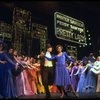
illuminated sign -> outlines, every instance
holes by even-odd
[[[32,31],[31,32],[32,38],[38,38],[38,39],[42,38],[46,38],[47,32],[47,27],[46,26],[35,23],[32,23]]]
[[[22,9],[17,7],[15,7],[13,11],[13,29],[14,33],[13,31],[14,35],[14,49],[18,50],[20,53],[22,49],[23,51],[24,45],[25,41],[26,43],[25,38],[29,36],[30,36],[30,32],[31,22],[31,12],[27,10]],[[27,49],[29,49],[28,47]]]
[[[4,39],[2,40],[7,40],[11,41],[12,39],[12,26],[9,24],[2,22],[0,22],[0,38]]]
[[[26,31],[30,31],[31,19],[31,12],[17,7],[15,9],[14,7],[13,16],[13,24],[17,26],[16,27],[23,31],[23,30]]]
[[[35,23],[32,23],[31,37],[34,38],[40,39],[40,53],[42,50],[46,51],[46,47],[47,33],[47,27],[43,25]]]
[[[77,60],[77,48],[74,46],[68,45],[66,48],[66,50],[69,56],[70,56],[74,59]]]
[[[85,26],[83,22],[73,18],[65,15],[58,12],[55,12],[54,14],[54,18],[55,30],[55,34],[57,38],[71,42],[81,44],[86,44],[85,28]]]

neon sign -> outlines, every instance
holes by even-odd
[[[71,42],[80,44],[84,44],[85,46],[86,42],[85,30],[85,26],[83,22],[73,18],[65,15],[58,12],[55,12],[54,14],[54,18],[55,30],[55,34],[57,38]]]

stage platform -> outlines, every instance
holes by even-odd
[[[60,98],[60,93],[51,93],[51,98],[45,98],[45,94],[39,94],[31,96],[22,96],[17,98],[20,99],[68,99],[66,98],[70,99],[96,99],[94,98],[100,99],[100,93],[83,93],[79,94],[79,97],[77,98],[71,93],[68,93],[68,96],[64,96],[63,98]]]
[[[21,97],[11,98],[13,99],[96,99],[94,98],[99,99],[100,99],[100,93],[83,93],[79,94],[79,97],[77,98],[71,93],[68,93],[68,96],[64,96],[63,98],[60,98],[60,93],[51,93],[51,98],[45,98],[45,94],[39,94],[28,96],[19,96]],[[1,95],[0,98],[1,99],[2,99]]]

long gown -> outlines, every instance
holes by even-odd
[[[83,92],[95,93],[96,91],[96,79],[95,74],[91,71],[90,70],[93,66],[91,64],[88,66],[88,70],[87,68],[88,72],[85,80],[84,89],[83,87]]]
[[[80,93],[83,92],[83,88],[85,80],[85,76],[86,76],[85,72],[83,73],[82,73],[84,69],[85,68],[80,67],[82,68],[79,67],[77,75],[78,73],[79,77],[79,81],[77,87],[76,92]]]
[[[79,80],[78,75],[73,75],[77,72],[78,68],[77,66],[73,66],[71,74],[71,82],[75,90],[76,91],[78,83]]]
[[[96,92],[100,92],[100,74],[99,72],[97,79],[97,83]],[[100,68],[100,61],[95,62],[98,63],[96,65]],[[100,69],[98,70],[100,71]]]
[[[28,96],[31,95],[35,94],[33,93],[30,85],[29,82],[26,70],[23,71],[24,78],[23,82],[24,80],[24,94]]]
[[[25,71],[27,71],[29,83],[31,87],[33,93],[36,94],[37,94],[37,82],[38,84],[37,75],[37,71],[36,73],[35,69],[28,69]]]
[[[26,70],[24,70],[17,76],[16,77],[16,84],[17,96],[31,95],[33,95],[34,94],[31,89],[31,86],[30,86],[27,74]]]
[[[46,57],[45,55],[45,59],[46,58],[49,60],[55,60],[55,58],[57,62],[56,63],[55,76],[55,83],[54,81],[55,85],[60,86],[64,86],[69,87],[67,86],[71,85],[71,81],[68,69],[66,67],[66,59],[67,59],[74,62],[74,60],[69,57],[68,56],[66,52],[62,52],[62,55],[60,56],[55,56],[51,58]]]
[[[2,61],[6,61],[6,63],[4,64],[0,63],[0,91],[2,96],[6,98],[9,98],[16,97],[16,94],[14,86],[12,73],[11,70],[14,69],[15,65],[16,64],[12,62],[5,53],[0,53],[0,60]]]
[[[100,73],[98,76],[97,83],[96,92],[99,92],[100,94]]]

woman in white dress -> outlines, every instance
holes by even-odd
[[[100,55],[97,59],[97,62],[96,60],[92,69],[90,70],[97,75],[97,85],[96,92],[100,92]]]
[[[98,74],[97,83],[97,87],[96,92],[100,92],[100,73]],[[98,58],[98,62],[97,60],[96,62],[99,68],[99,73],[100,71],[100,55]]]

